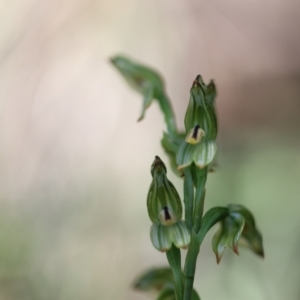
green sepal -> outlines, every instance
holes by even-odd
[[[179,170],[184,168],[194,163],[197,167],[202,169],[206,167],[211,164],[214,160],[215,156],[217,152],[217,146],[215,140],[207,140],[203,139],[200,143],[195,144],[191,144],[184,141],[179,148],[176,158],[176,162]]]
[[[245,207],[241,205],[233,204],[229,205],[228,206],[228,207],[231,213],[237,213],[241,214],[244,218],[245,220],[245,224],[241,237],[239,245],[248,248],[256,254],[261,257],[264,257],[264,252],[263,245],[262,236],[258,229],[257,230],[255,220],[251,212]]]
[[[166,173],[167,171],[165,165],[157,155],[151,167],[151,172],[153,179],[151,184],[149,190],[147,198],[147,203],[148,213],[150,218],[153,223],[159,223],[160,221],[159,216],[162,210],[166,207],[173,212],[177,219],[181,219],[182,215],[182,205],[180,197],[176,189],[172,183],[167,179]]]
[[[226,218],[229,214],[229,209],[226,207],[215,207],[210,209],[204,214],[204,215],[201,222],[201,227],[198,233],[198,237],[200,241],[201,244],[203,240],[208,231],[216,224]]]
[[[220,227],[213,237],[212,242],[212,247],[217,259],[217,263],[219,263],[226,247],[228,246],[238,255],[238,243],[242,233],[245,224],[245,220],[243,216],[239,214],[232,213],[226,218],[221,221]]]
[[[172,271],[169,267],[157,267],[146,271],[136,278],[133,285],[134,289],[147,292],[152,290],[159,291],[168,286],[173,286],[174,284],[174,280],[173,276]]]
[[[207,86],[205,95],[207,100],[208,101],[213,105],[215,105],[215,99],[217,95],[217,92],[216,87],[213,80],[211,80]]]
[[[206,139],[211,140],[216,139],[218,129],[217,128],[217,119],[215,109],[211,99],[213,97],[213,93],[210,92],[209,96],[210,102],[206,97],[207,88],[203,81],[201,76],[199,74],[194,81],[190,91],[190,99],[188,107],[186,112],[185,119],[185,127],[187,132],[192,128],[198,124],[204,131],[206,135]]]
[[[173,243],[176,248],[187,248],[190,242],[190,233],[188,228],[186,224],[183,220],[179,220],[172,225],[168,226],[161,224],[152,224],[150,231],[150,235],[153,246],[158,250],[164,252],[170,250]]]
[[[164,132],[163,137],[161,141],[161,144],[166,154],[168,155],[172,171],[178,176],[182,177],[182,171],[177,170],[176,155],[177,153],[180,145],[184,142],[185,138],[185,134],[183,133],[179,133],[175,135]]]

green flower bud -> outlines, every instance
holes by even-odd
[[[206,94],[206,98],[213,106],[215,103],[215,98],[217,94],[216,88],[213,80],[211,80],[209,84],[207,86],[205,96]]]
[[[148,213],[150,218],[153,223],[161,223],[162,212],[166,209],[170,215],[172,220],[177,220],[181,219],[182,215],[182,206],[180,198],[178,193],[174,186],[167,178],[166,173],[167,173],[166,166],[157,155],[151,167],[151,173],[153,178],[148,194],[147,201]]]
[[[193,83],[192,87],[190,91],[190,99],[188,107],[186,112],[185,119],[185,128],[188,133],[192,127],[193,129],[197,124],[203,129],[206,135],[206,139],[211,140],[215,140],[217,135],[217,121],[216,114],[213,102],[215,95],[215,90],[213,82],[209,85],[209,89],[207,92],[207,88],[203,81],[201,76],[199,74]]]
[[[243,229],[239,245],[248,248],[252,251],[259,256],[264,257],[264,253],[262,237],[261,233],[260,233],[256,227],[255,220],[252,214],[248,209],[241,205],[233,204],[232,204],[228,206],[230,213],[238,213],[242,215],[244,217],[245,221],[245,225]]]
[[[212,163],[215,157],[217,150],[216,142],[214,140],[210,140],[206,139],[206,132],[197,125],[191,129],[186,138],[186,141],[181,144],[178,151],[176,158],[177,166],[178,164],[178,169],[182,169],[194,163],[198,167],[202,169],[206,167]]]
[[[173,243],[177,248],[187,248],[190,242],[190,233],[186,223],[182,220],[177,221],[177,222],[170,225],[158,224],[153,224],[151,227],[150,235],[153,246],[157,249],[163,252],[167,251],[167,250],[171,249]]]
[[[248,248],[258,255],[264,258],[264,252],[263,248],[262,237],[260,233],[257,229],[255,223],[254,217],[248,209],[241,205],[233,204],[227,206],[228,213],[220,214],[221,219],[224,216],[220,223],[220,227],[213,237],[212,246],[217,258],[218,264],[227,245],[238,255],[238,246],[244,246]],[[220,208],[217,209],[220,211]],[[220,218],[218,217],[216,220]]]
[[[245,221],[243,217],[239,214],[232,214],[226,218],[221,222],[220,227],[213,237],[212,242],[212,247],[216,257],[218,265],[220,261],[226,247],[228,246],[238,255],[238,243],[244,227]]]

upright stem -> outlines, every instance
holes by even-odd
[[[198,233],[199,230],[201,225],[201,222],[203,214],[204,207],[205,193],[205,186],[207,178],[207,167],[203,169],[200,169],[195,167],[194,170],[194,181],[196,189],[195,200],[195,205],[193,217],[193,223],[195,232]]]
[[[173,245],[172,244],[172,248],[166,252],[167,257],[170,267],[171,267],[175,283],[175,287],[176,299],[178,300],[182,300],[183,298],[183,281],[181,265],[181,255],[180,250]]]
[[[193,226],[191,230],[191,240],[185,262],[184,271],[184,291],[183,300],[191,300],[193,289],[194,277],[195,275],[197,258],[199,253],[201,244],[197,233],[200,229],[203,212],[205,193],[205,187],[207,176],[207,168],[203,169],[199,169],[193,166],[185,169],[184,195],[185,197],[184,201],[185,205],[186,211],[192,209],[192,222]],[[190,223],[190,214],[187,216],[186,214],[186,220],[187,224]],[[195,198],[195,202],[194,199],[194,184],[196,189]]]
[[[192,229],[193,225],[193,220],[194,200],[194,187],[191,169],[191,167],[188,167],[184,169],[184,196],[185,216],[185,221],[190,230]]]
[[[184,291],[183,300],[191,300],[193,289],[194,277],[195,275],[197,258],[200,250],[200,242],[198,237],[194,230],[192,228],[191,237],[191,243],[190,243],[188,252],[186,258],[184,270]]]

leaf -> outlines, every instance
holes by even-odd
[[[165,289],[161,291],[161,292],[157,298],[155,299],[158,300],[176,300],[176,298],[174,288],[169,287]]]
[[[174,280],[173,276],[172,271],[169,267],[156,267],[158,268],[153,268],[143,273],[139,276],[137,278],[134,282],[133,287],[137,290],[144,291],[155,290],[160,291],[164,288],[168,286],[172,286],[174,284]]]

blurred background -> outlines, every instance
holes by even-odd
[[[299,136],[300,114],[300,2],[296,0],[161,1],[29,0],[1,0],[0,67],[0,291],[0,300],[66,300],[70,299],[147,300],[148,296],[132,291],[131,284],[137,275],[149,267],[167,264],[166,257],[152,247],[149,236],[150,221],[146,209],[146,195],[151,181],[150,166],[156,154],[167,161],[160,144],[164,122],[155,102],[147,112],[145,120],[137,124],[141,106],[141,96],[131,90],[109,62],[109,57],[121,52],[162,72],[176,113],[178,127],[183,129],[183,120],[189,97],[189,89],[196,75],[201,73],[207,83],[213,77],[218,88],[217,107],[219,118],[219,168],[208,179],[206,208],[240,202],[252,211],[263,234],[266,258],[262,260],[242,248],[239,257],[227,250],[219,266],[215,261],[210,242],[213,231],[204,242],[197,268],[196,287],[203,299],[258,300],[300,299],[300,213],[300,145]],[[169,176],[182,196],[182,181],[169,171]]]

